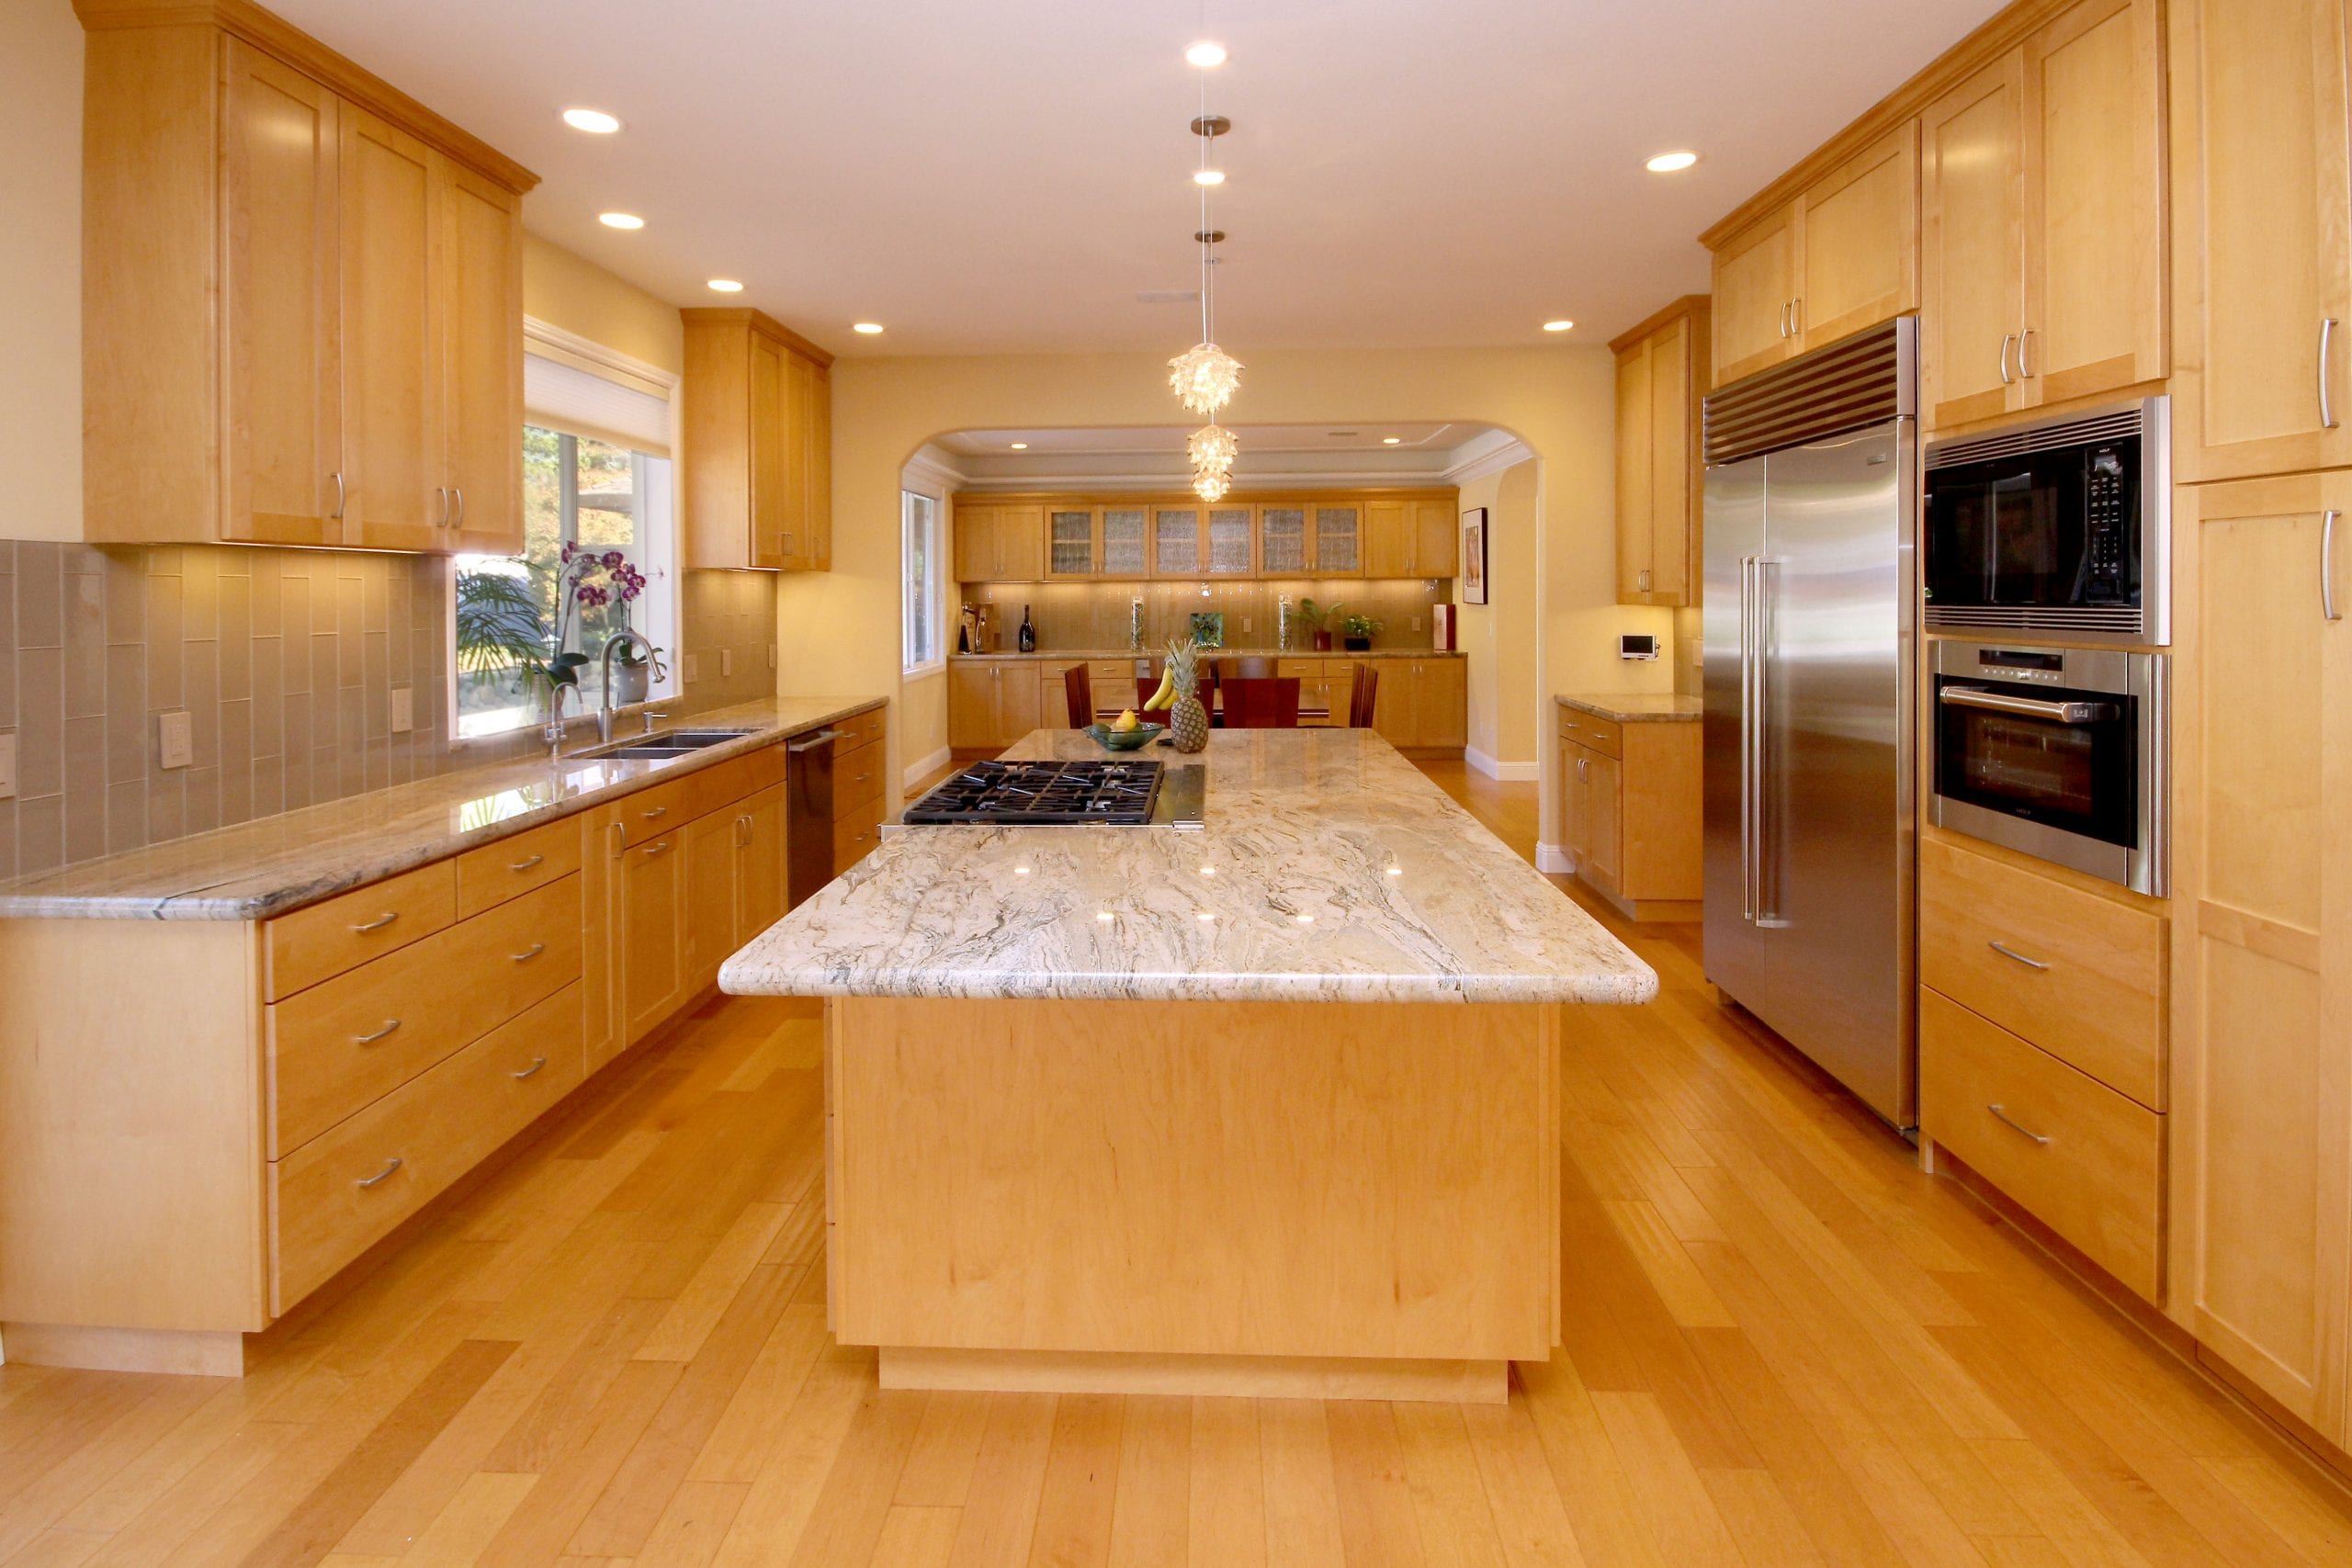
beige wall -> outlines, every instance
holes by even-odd
[[[1497,710],[1515,709],[1534,734],[1539,704],[1555,690],[1670,690],[1670,665],[1622,666],[1613,654],[1619,630],[1671,633],[1670,612],[1615,605],[1613,583],[1612,460],[1613,361],[1600,345],[1487,349],[1254,351],[1240,345],[1248,368],[1231,419],[1269,424],[1435,419],[1489,423],[1517,433],[1536,454],[1525,540],[1499,539],[1500,558],[1545,596],[1533,636],[1493,655],[1497,667],[1528,671],[1524,687],[1497,686]],[[834,544],[831,572],[786,580],[778,592],[783,689],[794,693],[881,692],[900,694],[899,485],[901,468],[927,438],[967,427],[1168,425],[1180,412],[1165,391],[1163,358],[1153,355],[851,359],[835,367]],[[945,745],[944,706],[926,694],[921,705],[906,701],[894,728],[895,770]]]
[[[1464,513],[1482,506],[1488,511],[1487,604],[1461,605],[1458,640],[1468,660],[1468,743],[1473,764],[1507,779],[1533,778],[1537,768],[1535,693],[1538,682],[1537,632],[1540,619],[1535,561],[1539,475],[1537,463],[1531,459],[1463,484],[1459,505]]]
[[[83,32],[67,0],[15,0],[0,8],[0,431],[6,432],[9,488],[9,514],[0,521],[0,535],[32,539],[77,539],[81,517],[80,336],[80,157]]]
[[[524,258],[524,313],[673,374],[684,371],[683,323],[677,308],[537,235],[526,233]]]

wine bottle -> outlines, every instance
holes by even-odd
[[[1029,606],[1024,604],[1023,618],[1018,632],[1018,649],[1023,652],[1035,652],[1036,646],[1036,636],[1031,620]]]

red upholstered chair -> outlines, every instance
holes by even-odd
[[[1296,728],[1298,722],[1300,680],[1296,677],[1231,678],[1220,682],[1225,725],[1227,728]]]
[[[1349,722],[1351,728],[1368,728],[1373,727],[1378,681],[1377,671],[1370,662],[1360,661],[1355,664],[1351,699]]]

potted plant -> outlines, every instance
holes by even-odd
[[[1357,652],[1369,650],[1373,640],[1384,628],[1384,623],[1378,619],[1357,612],[1343,617],[1341,624],[1344,636],[1344,647],[1347,651]]]
[[[541,606],[544,588],[525,573],[491,570],[461,573],[457,585],[457,653],[461,671],[477,675],[511,669],[517,690],[534,690],[554,726],[564,690],[579,692],[581,672],[592,656],[571,647],[585,612],[619,601],[625,608],[641,595],[649,581],[617,549],[598,553],[567,542],[554,573],[552,626]],[[616,705],[644,702],[658,671],[624,644],[613,694]]]
[[[1330,651],[1333,635],[1329,629],[1329,623],[1341,608],[1340,602],[1319,606],[1312,597],[1301,597],[1297,612],[1300,621],[1311,632],[1313,649],[1321,652]]]

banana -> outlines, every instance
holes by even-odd
[[[1157,711],[1168,708],[1173,701],[1172,682],[1172,672],[1164,671],[1159,686],[1144,704],[1144,711]]]

